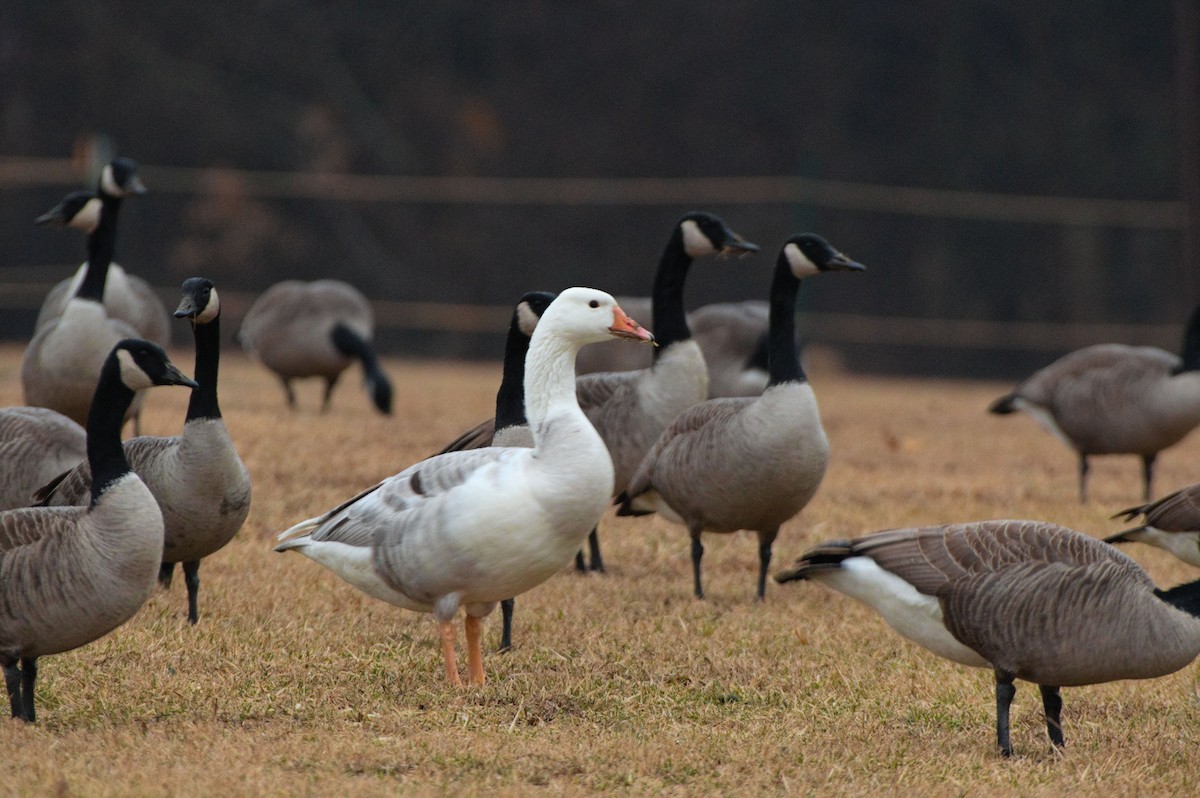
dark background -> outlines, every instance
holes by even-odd
[[[0,0],[0,166],[30,160],[47,176],[0,180],[0,337],[27,338],[43,289],[73,270],[85,252],[80,237],[30,224],[85,176],[88,160],[123,154],[140,162],[150,195],[129,200],[122,211],[118,261],[170,295],[182,278],[203,273],[232,296],[251,297],[278,279],[341,276],[378,300],[505,307],[525,291],[588,284],[619,294],[647,294],[659,252],[678,214],[696,207],[717,212],[765,251],[751,260],[699,263],[689,281],[688,304],[764,296],[778,246],[791,233],[814,229],[870,269],[864,276],[815,281],[802,290],[806,337],[836,346],[853,367],[884,371],[1012,376],[1079,344],[1123,335],[1177,349],[1184,321],[1199,298],[1185,211],[1195,165],[1189,132],[1196,57],[1187,43],[1198,3],[1084,0],[788,2],[505,2],[501,3],[83,2]],[[368,200],[274,190],[261,172],[476,178],[723,178],[753,176],[880,186],[880,202],[846,203],[818,194],[799,201],[711,192],[695,203],[685,198],[515,201],[500,188],[484,201],[423,201],[400,192]],[[503,337],[408,318],[402,305],[380,323],[385,350],[419,356],[499,356]],[[1013,218],[1000,204],[973,210],[950,195],[896,211],[902,187],[1052,198],[1031,218]],[[1073,199],[1150,202],[1093,217],[1068,214]],[[448,319],[483,311],[469,308],[433,316]],[[63,161],[75,154],[75,171],[64,178]]]

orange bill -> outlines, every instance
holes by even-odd
[[[613,313],[613,323],[609,329],[611,334],[615,337],[631,339],[657,345],[652,334],[627,315],[619,306],[614,306]]]

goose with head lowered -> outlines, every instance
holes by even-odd
[[[278,376],[283,385],[289,407],[296,408],[296,400],[292,382],[296,378],[319,377],[325,381],[321,412],[328,411],[333,391],[342,373],[356,360],[362,364],[367,392],[378,411],[386,415],[391,414],[393,393],[390,380],[380,366],[372,341],[375,323],[370,302],[358,289],[341,280],[321,279],[314,281],[287,280],[272,285],[254,302],[242,320],[237,339],[246,351]]]
[[[504,356],[502,381],[496,396],[496,414],[494,419],[465,432],[445,447],[439,454],[493,446],[530,448],[534,445],[525,410],[524,373],[530,338],[540,318],[556,295],[548,292],[529,292],[523,296],[514,311],[507,336]],[[512,597],[500,601],[502,616],[502,631],[499,651],[506,651],[512,647],[512,623],[515,601]]]
[[[215,553],[230,542],[248,518],[252,487],[249,474],[236,450],[221,413],[217,392],[220,345],[220,301],[213,283],[205,277],[188,278],[181,286],[182,297],[175,316],[191,320],[196,347],[195,376],[197,387],[193,388],[181,435],[165,437],[139,436],[124,443],[125,453],[133,469],[149,487],[161,509],[166,529],[159,582],[169,588],[176,563],[181,563],[188,597],[188,621],[194,625],[198,620],[199,569],[202,559]],[[44,487],[37,498],[44,504],[65,506],[87,503],[92,472],[86,460]]]
[[[757,531],[759,546],[758,599],[763,599],[773,543],[781,525],[801,511],[817,492],[827,466],[829,451],[815,396],[799,361],[795,335],[795,299],[803,278],[829,271],[862,271],[865,267],[844,255],[816,234],[806,233],[788,238],[778,256],[770,293],[769,351],[769,382],[761,396],[712,399],[685,410],[662,433],[636,470],[621,500],[621,513],[655,511],[687,527],[690,535],[695,597],[704,598],[701,578],[702,532],[728,533],[744,529]]]
[[[1200,653],[1200,580],[1162,592],[1136,563],[1109,544],[1055,524],[1033,521],[989,521],[932,527],[889,530],[851,540],[833,541],[808,550],[793,567],[775,575],[778,582],[809,579],[848,595],[875,609],[896,632],[938,655],[964,665],[993,669],[995,677],[997,746],[1004,757],[1012,754],[1009,715],[1017,678],[1039,684],[1050,741],[1057,747],[1063,747],[1060,687],[1163,676],[1183,668]]]
[[[119,438],[126,409],[140,390],[156,385],[184,385],[195,388],[196,384],[179,372],[159,346],[147,341],[126,339],[117,343],[102,366],[87,424],[87,456],[93,476],[87,507],[31,507],[0,512],[0,659],[14,718],[35,721],[34,694],[38,658],[80,647],[105,635],[133,616],[151,594],[162,557],[163,519],[153,495],[129,465]]]
[[[86,456],[86,433],[82,426],[56,411],[41,407],[19,406],[0,409],[0,510],[29,506],[34,500],[35,492],[53,478],[71,468]]]
[[[88,238],[88,256],[83,279],[61,314],[37,330],[24,352],[21,367],[21,379],[25,404],[52,408],[81,424],[86,421],[101,367],[113,346],[123,338],[137,337],[137,331],[126,323],[110,317],[103,303],[108,270],[114,254],[118,214],[124,197],[145,192],[135,162],[119,157],[104,167],[97,191],[99,202],[95,209],[98,219]],[[137,418],[142,399],[138,395],[127,409],[128,416]]]
[[[170,344],[170,314],[151,286],[143,279],[127,272],[114,261],[108,266],[102,297],[102,302],[109,316],[129,324],[143,338],[165,347]],[[73,227],[92,235],[98,226],[101,198],[92,192],[73,192],[54,208],[36,219],[35,223]],[[87,266],[86,262],[77,269],[74,276],[61,281],[54,286],[44,299],[35,324],[35,331],[62,315],[70,298],[76,294],[85,277]]]
[[[1072,352],[1031,375],[1011,392],[991,403],[989,412],[1002,415],[1022,410],[1028,412],[1040,425],[1078,452],[1080,501],[1087,502],[1088,456],[1107,454],[1137,454],[1143,463],[1143,501],[1151,500],[1153,469],[1158,453],[1182,440],[1200,421],[1200,307],[1195,308],[1185,334],[1182,356],[1177,356],[1156,347],[1107,344],[1094,345]]]
[[[481,621],[499,601],[535,587],[563,568],[607,506],[613,487],[613,466],[603,442],[580,408],[575,394],[574,359],[580,346],[612,336],[652,342],[654,337],[626,316],[610,295],[587,287],[564,290],[546,309],[531,338],[525,374],[526,413],[533,436],[533,447],[494,447],[452,452],[428,458],[381,482],[321,516],[301,522],[281,534],[277,551],[295,550],[326,567],[367,594],[403,608],[432,613],[439,624],[447,679],[459,685],[452,622],[460,607],[465,608],[469,681],[482,684]]]
[[[1143,520],[1140,525],[1105,538],[1105,542],[1112,544],[1139,542],[1165,550],[1192,566],[1200,566],[1200,484],[1194,484],[1176,491],[1156,501],[1124,509],[1111,517],[1131,522],[1140,516]]]
[[[652,327],[657,343],[651,366],[633,371],[583,374],[576,381],[579,404],[604,441],[613,459],[616,490],[622,491],[644,455],[661,432],[683,410],[708,398],[708,374],[702,351],[690,332],[682,291],[694,258],[756,252],[758,247],[737,235],[716,215],[704,212],[689,212],[676,223],[661,256],[654,281],[652,300]],[[590,563],[585,563],[582,552],[575,558],[577,571],[605,571],[596,529],[588,537]],[[478,426],[486,429],[489,421]]]

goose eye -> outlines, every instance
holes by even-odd
[[[589,307],[594,308],[600,307],[599,306],[599,301],[594,299],[589,302]]]

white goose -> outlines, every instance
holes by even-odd
[[[653,337],[628,317],[609,294],[589,288],[571,288],[561,293],[544,314],[532,336],[525,375],[526,409],[534,440],[533,448],[493,447],[433,456],[378,484],[322,516],[303,521],[282,533],[277,551],[295,549],[373,597],[407,609],[433,613],[439,624],[447,679],[461,685],[455,658],[453,617],[464,606],[470,682],[483,684],[480,619],[493,610],[496,602],[534,588],[566,565],[606,508],[613,489],[613,465],[603,441],[580,409],[575,393],[574,360],[580,346],[613,336],[653,342]]]

